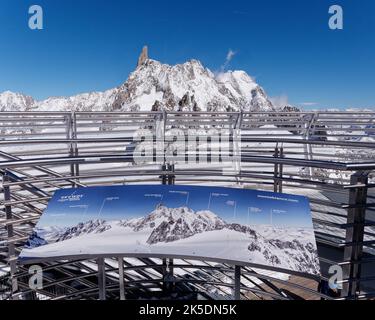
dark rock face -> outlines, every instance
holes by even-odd
[[[56,241],[57,242],[63,241],[83,235],[93,233],[101,233],[111,229],[111,226],[106,224],[106,221],[102,220],[92,220],[85,223],[80,223],[76,226],[67,229]]]
[[[279,258],[276,255],[272,254],[270,250],[267,249],[263,251],[263,254],[266,259],[271,265],[276,266],[281,264],[281,262]]]
[[[260,252],[261,251],[261,247],[255,242],[251,242],[249,246],[248,245],[248,250],[251,252],[258,251]]]
[[[186,93],[178,103],[178,111],[182,112],[197,111],[201,111],[196,101],[193,94],[191,97],[189,93]]]
[[[26,242],[25,246],[27,249],[31,249],[46,245],[49,243],[35,232],[33,232],[31,236],[27,242]]]
[[[162,103],[161,105],[160,101],[156,100],[152,107],[151,111],[154,112],[161,111],[162,109]]]
[[[295,240],[293,242],[289,241],[283,241],[276,239],[272,239],[274,240],[269,240],[269,243],[275,246],[280,249],[287,249],[300,250],[304,250],[304,246],[299,241]]]
[[[232,230],[243,233],[247,234],[254,238],[256,241],[257,237],[257,233],[252,229],[250,227],[238,224],[227,224],[225,227],[231,230]]]
[[[148,244],[154,244],[160,242],[171,242],[182,239],[190,237],[194,234],[185,221],[184,222],[181,218],[176,221],[171,220],[168,222],[164,221],[157,227],[153,231],[147,241]]]
[[[252,90],[251,93],[252,99],[250,105],[249,105],[244,108],[248,111],[252,111],[257,112],[267,110],[273,110],[274,108],[272,102],[268,99],[264,89],[258,86],[258,87]]]
[[[301,110],[297,107],[289,105],[285,105],[287,106],[283,107],[282,111],[285,112],[301,112]]]
[[[287,241],[282,241],[278,239],[273,239],[268,241],[268,243],[277,248],[283,250],[284,253],[289,256],[292,261],[294,261],[294,264],[297,271],[305,272],[307,270],[313,273],[317,273],[320,271],[314,268],[319,265],[318,255],[316,249],[312,243],[302,244],[299,240]],[[265,257],[274,265],[279,264],[277,257],[272,257],[269,252],[264,252]]]
[[[148,47],[146,46],[144,46],[140,55],[138,59],[137,68],[141,66],[149,59],[148,54]]]

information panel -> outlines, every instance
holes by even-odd
[[[148,185],[92,187],[59,190],[54,195],[21,254],[20,259],[24,261],[51,258],[64,258],[75,256],[123,254],[146,256],[169,255],[223,260],[257,264],[313,274],[319,274],[320,270],[309,202],[306,197],[253,190],[216,187]]]

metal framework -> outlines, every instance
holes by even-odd
[[[291,113],[186,113],[146,112],[142,113],[42,112],[16,113],[0,112],[0,171],[2,178],[0,221],[0,299],[128,299],[156,297],[219,299],[369,299],[374,297],[375,275],[374,257],[375,229],[374,201],[375,139],[375,112],[351,113],[347,112]],[[124,256],[78,257],[73,261],[46,261],[42,262],[44,285],[42,290],[30,290],[28,267],[17,264],[17,257],[54,191],[61,188],[121,184],[160,184],[221,185],[231,187],[254,188],[309,196],[323,277],[317,278],[309,275],[255,265],[239,265],[231,261],[194,260],[190,257],[174,256]],[[233,139],[235,130],[240,131],[241,158],[239,172],[224,173],[220,166],[210,164],[187,166],[182,158],[171,163],[164,157],[153,163],[135,164],[131,148],[134,132],[139,129],[149,129],[155,142],[166,141],[171,129],[208,136],[211,129],[227,129]],[[329,269],[333,264],[343,267],[342,289],[334,295],[321,289],[330,276]],[[201,154],[203,150],[189,150],[185,153]]]

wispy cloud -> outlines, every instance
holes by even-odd
[[[275,107],[282,108],[288,105],[289,105],[289,100],[287,95],[283,94],[283,95],[272,97],[270,97],[270,100]]]
[[[226,70],[230,63],[233,59],[237,53],[237,52],[231,49],[229,49],[227,54],[226,57],[225,61],[222,66],[221,65],[220,71],[223,72]]]
[[[229,63],[233,58],[236,54],[236,52],[231,49],[230,48],[227,54],[226,61],[227,62]]]

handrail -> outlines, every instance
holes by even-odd
[[[237,138],[242,142],[252,142],[275,143],[301,144],[304,145],[319,145],[351,147],[375,148],[375,142],[362,142],[340,141],[319,141],[298,139],[282,138],[260,138],[250,137],[246,135],[242,135],[241,138]],[[34,144],[47,144],[80,143],[106,143],[111,142],[115,143],[126,142],[133,142],[133,138],[131,135],[130,137],[118,138],[86,138],[64,139],[26,139],[22,140],[18,139],[0,140],[0,145],[11,145]],[[164,140],[159,140],[154,137],[153,142],[158,142]],[[229,142],[233,141],[233,136],[228,137]],[[185,142],[189,140],[186,136],[185,138],[180,140]]]
[[[115,154],[108,154],[96,156],[80,156],[45,158],[26,159],[9,161],[0,161],[0,169],[4,169],[8,168],[26,166],[53,165],[65,164],[88,163],[115,162],[133,162],[133,155],[129,153],[129,154],[122,156]],[[289,158],[279,158],[259,156],[242,155],[240,160],[243,162],[276,164],[281,164],[295,166],[313,167],[318,168],[331,169],[335,169],[343,171],[364,170],[375,170],[375,162],[363,163],[345,163],[316,160],[304,160]],[[181,157],[173,157],[173,160],[178,161],[185,161],[185,155]]]

